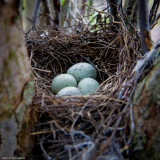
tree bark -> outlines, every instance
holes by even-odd
[[[21,21],[18,11],[19,1],[13,0],[8,1],[0,1],[0,29],[1,33],[0,44],[0,102],[0,159],[6,157],[12,156],[18,154],[27,154],[31,148],[33,141],[31,138],[29,133],[31,128],[34,121],[34,117],[30,118],[35,114],[31,110],[30,105],[32,101],[32,97],[34,94],[34,84],[31,77],[31,69],[28,58],[26,49],[25,44]]]
[[[132,158],[130,159],[152,160],[150,159],[160,160],[160,108],[160,59],[159,57],[152,69],[148,74],[143,80],[144,81],[140,82],[135,91],[134,97],[133,98],[134,110],[134,114],[133,114],[135,122],[135,134],[132,143],[132,150],[131,148],[132,153],[130,157]]]

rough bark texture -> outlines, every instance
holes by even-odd
[[[152,69],[144,79],[137,87],[133,100],[134,106],[134,115],[135,123],[136,127],[135,134],[132,144],[132,149],[133,153],[132,154],[131,159],[151,160],[160,160],[160,58],[159,58]]]
[[[19,1],[13,0],[9,1],[0,1],[0,29],[1,33],[0,44],[0,102],[0,159],[3,157],[8,157],[18,153],[26,153],[31,149],[32,141],[29,135],[31,125],[34,120],[33,119],[30,110],[31,111],[30,105],[32,101],[32,97],[34,94],[34,84],[31,80],[31,70],[24,41],[24,37],[23,33],[21,29],[22,25],[19,17],[18,12]]]

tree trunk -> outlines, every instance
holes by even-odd
[[[131,159],[136,160],[134,159],[149,160],[160,160],[160,59],[159,57],[152,69],[139,85],[138,85],[134,95],[133,101],[134,107],[134,115],[133,113],[136,128],[135,129],[135,133],[134,138],[132,144],[132,150],[133,152],[131,156]]]
[[[0,1],[0,29],[1,33],[0,44],[0,102],[0,158],[7,157],[19,154],[23,155],[27,153],[31,147],[33,143],[29,133],[32,125],[34,121],[34,117],[30,117],[35,115],[34,114],[31,110],[30,105],[32,101],[32,97],[34,94],[34,84],[31,78],[31,69],[28,58],[26,49],[25,44],[21,21],[20,17],[18,13],[19,1],[12,0],[10,1]]]

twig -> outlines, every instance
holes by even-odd
[[[49,130],[47,131],[42,131],[32,132],[31,135],[36,135],[48,133],[49,133],[53,132]]]
[[[53,71],[40,69],[38,68],[32,67],[32,69],[44,72],[51,73]]]
[[[81,11],[82,17],[84,17],[85,13],[85,7],[86,9],[85,5],[82,5],[86,3],[86,0],[82,0]]]
[[[135,0],[134,1],[136,2],[134,3],[130,17],[131,21],[135,21],[134,24],[136,24],[137,20],[137,14],[138,4],[138,0],[135,1]]]
[[[118,21],[119,20],[118,15],[118,9],[120,5],[119,2],[119,0],[108,0],[108,1],[110,8],[110,12],[113,16],[114,17],[114,21]]]
[[[158,21],[160,17],[160,12],[159,12],[156,17],[151,27],[152,30],[157,23],[158,25]]]
[[[76,117],[73,123],[72,124],[70,131],[71,137],[74,145],[77,150],[76,145],[74,138],[74,134],[73,133],[75,132],[74,127],[76,123],[79,118],[79,117],[83,115],[83,111],[86,107],[90,101],[89,99],[84,106],[82,108],[80,112]]]
[[[41,141],[40,142],[40,146],[42,151],[44,155],[46,160],[52,160],[52,157],[48,156],[48,155],[43,146],[43,143],[46,139],[43,134]]]
[[[124,6],[124,10],[126,14],[126,15],[130,20],[132,23],[136,24],[137,11],[138,5],[138,0],[126,0]]]
[[[156,16],[158,10],[159,4],[159,0],[154,0],[154,2],[150,11],[149,19],[150,25],[151,27],[154,23],[156,18]]]

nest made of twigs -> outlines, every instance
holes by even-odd
[[[40,35],[38,29],[26,36],[26,41],[32,67],[34,74],[36,86],[36,95],[33,101],[34,105],[38,106],[39,120],[32,134],[38,136],[43,154],[59,160],[76,159],[87,159],[106,155],[110,155],[113,150],[125,148],[127,144],[130,135],[129,122],[130,120],[126,105],[126,100],[119,99],[118,95],[121,90],[124,81],[131,73],[139,56],[140,45],[138,40],[133,39],[133,35],[137,36],[136,33],[130,33],[124,25],[122,30],[114,31],[109,27],[93,31],[88,30],[83,32],[71,35],[62,35],[60,31],[55,34]],[[60,96],[54,95],[51,91],[51,80],[57,75],[66,72],[69,67],[79,62],[87,62],[93,65],[97,69],[98,73],[97,81],[101,84],[96,93],[83,96]],[[112,151],[108,152],[108,148]]]

